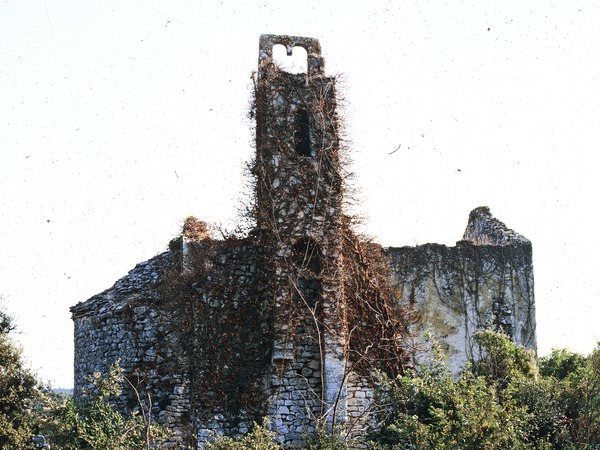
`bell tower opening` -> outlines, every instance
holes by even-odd
[[[304,47],[297,45],[291,48],[291,54],[284,44],[275,44],[272,49],[273,60],[278,67],[285,72],[293,74],[306,74],[308,71],[308,53]]]

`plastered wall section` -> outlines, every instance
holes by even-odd
[[[386,248],[386,254],[389,259],[393,278],[404,300],[412,303],[415,313],[414,331],[418,337],[427,332],[439,341],[448,358],[447,365],[455,376],[463,369],[470,358],[478,358],[477,350],[472,346],[470,337],[479,328],[489,327],[506,333],[517,343],[536,350],[535,313],[533,282],[532,250],[530,241],[501,245],[482,245],[469,241],[459,241],[454,248],[432,243],[414,247]]]

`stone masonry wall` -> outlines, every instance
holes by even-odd
[[[120,280],[110,289],[71,309],[75,326],[75,399],[79,398],[87,384],[87,377],[97,372],[106,374],[112,364],[118,361],[128,379],[140,392],[144,398],[147,391],[154,401],[153,415],[161,423],[170,426],[175,436],[173,445],[184,440],[189,433],[189,377],[185,370],[174,372],[166,370],[165,361],[178,359],[177,343],[165,332],[174,326],[168,322],[173,319],[160,314],[160,296],[155,288],[161,283],[163,271],[174,264],[173,253],[167,252],[138,265],[125,277]],[[123,395],[118,401],[118,407],[122,412],[132,411],[138,407],[132,390],[124,384]],[[186,367],[180,359],[181,367]]]
[[[236,436],[248,431],[254,422],[259,422],[267,415],[268,381],[270,372],[273,332],[271,304],[269,297],[272,269],[264,254],[265,249],[258,234],[244,239],[231,238],[224,241],[207,241],[200,243],[190,253],[190,261],[186,266],[190,272],[187,276],[192,288],[191,300],[188,305],[190,313],[189,327],[184,327],[181,332],[184,341],[188,343],[186,351],[192,383],[190,396],[192,404],[191,410],[199,449],[218,435]],[[174,309],[180,308],[186,297],[178,299],[175,292]]]
[[[173,431],[175,436],[171,446],[189,445],[195,441],[200,448],[220,434],[235,436],[247,432],[255,421],[259,422],[266,414],[272,343],[270,310],[263,294],[269,292],[270,265],[264,259],[255,236],[241,240],[233,238],[224,241],[206,240],[188,244],[184,262],[180,251],[167,252],[139,265],[110,289],[72,308],[75,325],[75,397],[80,398],[88,376],[96,372],[107,374],[112,363],[119,360],[126,376],[145,398],[146,392],[152,396],[154,417]],[[136,408],[135,398],[124,383],[123,395],[116,400],[116,407],[125,414]]]

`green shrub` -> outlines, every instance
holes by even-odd
[[[569,376],[577,373],[584,369],[586,363],[586,359],[583,355],[564,349],[553,349],[550,355],[540,359],[539,367],[540,375],[547,377],[553,377],[559,380],[565,379]]]
[[[96,373],[89,379],[90,387],[84,390],[82,403],[71,412],[67,412],[67,419],[73,421],[77,441],[80,449],[85,450],[101,449],[112,450],[149,449],[161,444],[168,438],[168,432],[157,424],[152,422],[151,417],[146,405],[139,401],[138,409],[127,418],[116,411],[110,401],[121,393],[121,388],[124,378],[118,362],[111,366],[107,376]]]
[[[267,429],[266,425],[261,426],[254,423],[253,430],[249,433],[242,437],[237,438],[225,437],[221,436],[212,443],[208,445],[208,450],[284,450],[282,446],[276,442],[276,435]],[[344,437],[337,433],[331,433],[319,426],[315,435],[305,436],[305,442],[302,446],[291,447],[296,450],[351,450],[360,448],[354,440]]]
[[[528,378],[533,379],[539,376],[534,352],[520,345],[515,344],[507,335],[487,329],[476,330],[472,338],[474,346],[479,349],[479,359],[473,362],[469,370],[478,376],[483,376],[488,382],[502,389],[508,385],[511,381],[520,378]]]
[[[384,381],[383,405],[386,405],[382,428],[374,432],[371,437],[375,445],[388,449],[456,449],[471,450],[484,449],[531,448],[528,442],[529,430],[529,413],[508,396],[499,397],[497,384],[491,380],[508,378],[513,371],[526,372],[518,365],[515,369],[511,354],[505,354],[503,348],[505,343],[503,337],[486,334],[480,345],[495,346],[486,353],[493,356],[492,360],[480,364],[478,370],[466,370],[458,380],[453,379],[437,346],[430,364],[420,366],[393,380]],[[497,352],[497,345],[502,351]]]
[[[155,448],[168,440],[169,434],[165,429],[152,421],[147,406],[140,402],[137,411],[127,417],[116,411],[110,400],[119,394],[124,379],[121,368],[116,362],[105,377],[98,373],[89,378],[89,387],[85,389],[80,402],[76,406],[71,398],[57,397],[47,399],[45,409],[39,416],[43,422],[42,430],[54,450],[134,450]]]
[[[17,450],[30,447],[32,437],[37,431],[38,426],[36,418],[31,412],[35,405],[42,397],[41,386],[37,379],[24,365],[20,349],[14,343],[9,334],[14,328],[12,320],[6,313],[0,310],[0,448]]]
[[[209,444],[207,448],[211,450],[282,450],[282,447],[277,444],[275,440],[275,435],[264,426],[261,426],[255,423],[252,431],[241,438],[219,437],[214,442]]]
[[[351,450],[361,448],[356,440],[352,439],[349,437],[343,436],[337,431],[330,432],[323,426],[318,426],[315,434],[306,437],[305,444],[300,448],[303,450]]]
[[[585,449],[600,448],[600,348],[598,347],[587,357],[563,349],[552,351],[551,355],[542,359],[540,363],[540,379],[513,381],[509,387],[511,394],[519,404],[527,408],[531,416],[530,422],[532,430],[531,442],[548,442],[555,450],[572,449]]]

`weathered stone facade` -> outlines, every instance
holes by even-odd
[[[195,441],[199,449],[217,434],[235,435],[247,431],[253,422],[266,418],[283,443],[298,444],[320,424],[328,428],[343,427],[358,433],[366,426],[374,397],[373,368],[397,374],[407,362],[408,316],[419,319],[413,327],[436,335],[449,352],[454,371],[475,354],[468,346],[468,338],[476,327],[493,326],[510,334],[518,342],[535,348],[535,335],[531,243],[493,219],[486,208],[473,211],[463,240],[453,248],[430,244],[414,248],[387,248],[361,242],[351,231],[342,209],[343,190],[335,79],[326,76],[317,39],[264,35],[260,42],[258,71],[255,78],[256,156],[252,168],[255,184],[254,229],[244,236],[213,240],[203,222],[186,220],[181,240],[173,243],[171,250],[139,265],[107,291],[71,308],[75,325],[75,397],[81,393],[87,375],[106,371],[118,359],[130,383],[154,399],[153,413],[175,432],[174,447]],[[281,71],[272,60],[272,48],[276,44],[307,49],[308,74],[291,74]],[[117,402],[124,411],[137,407],[126,393]]]
[[[172,317],[160,313],[156,303],[160,301],[160,294],[155,288],[163,281],[165,270],[175,266],[174,253],[166,252],[139,264],[111,288],[72,308],[73,319],[75,324],[75,399],[86,385],[86,377],[96,372],[107,373],[112,363],[120,360],[130,381],[137,387],[143,379],[145,389],[153,395],[156,405],[160,407],[159,417],[162,423],[169,425],[176,436],[190,435],[189,420],[183,420],[190,412],[189,376],[186,371],[164,372],[166,359],[182,363],[178,345],[168,331],[173,328]],[[130,398],[122,397],[120,406],[124,410],[130,410],[135,407]]]
[[[531,241],[507,228],[503,223],[492,217],[487,207],[481,207],[472,211],[462,240],[452,247],[436,244],[427,244],[414,247],[390,248],[386,249],[393,275],[402,297],[414,305],[416,315],[416,337],[428,331],[439,341],[448,359],[447,364],[452,373],[457,374],[471,358],[478,358],[478,350],[473,345],[471,338],[474,331],[480,328],[491,328],[505,333],[518,343],[536,351],[535,314],[532,251]]]

